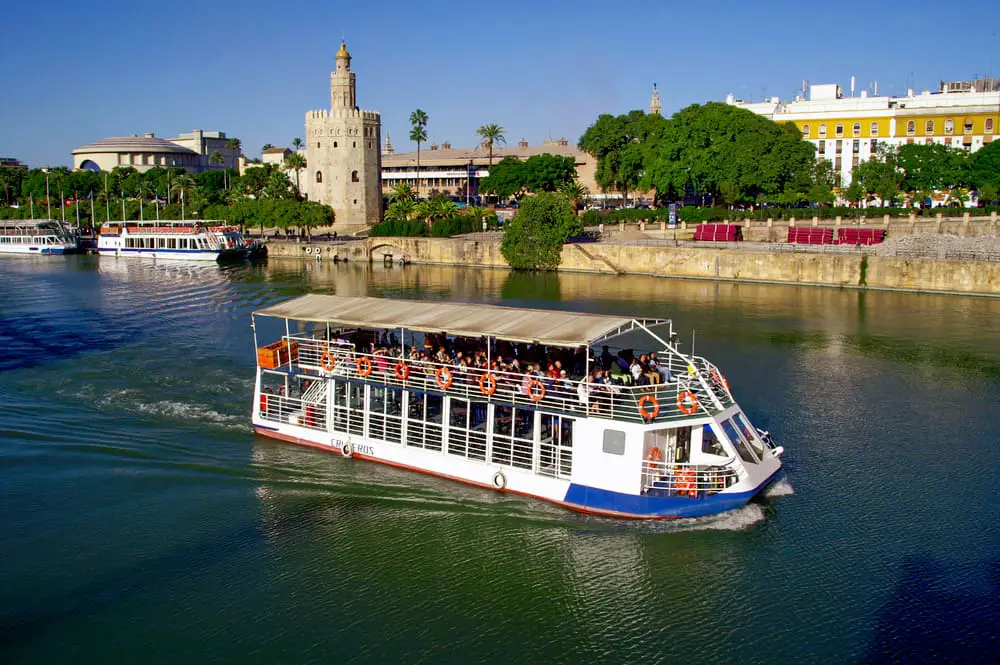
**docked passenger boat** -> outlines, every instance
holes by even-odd
[[[74,251],[77,247],[77,238],[72,229],[58,220],[45,219],[43,220],[0,220],[0,254],[32,254],[41,255],[62,254]]]
[[[245,258],[248,246],[238,228],[220,222],[187,220],[189,221],[115,221],[107,222],[101,226],[97,244],[98,253],[103,256],[116,256],[181,259],[207,261],[223,261]]]
[[[481,305],[330,296],[310,294],[254,312],[252,322],[258,354],[252,420],[257,434],[337,453],[345,458],[368,460],[552,502],[580,512],[621,518],[670,518],[703,516],[741,507],[776,478],[781,470],[781,449],[753,425],[734,399],[724,375],[706,359],[680,352],[670,321]]]

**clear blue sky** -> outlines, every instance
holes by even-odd
[[[257,156],[263,143],[286,145],[304,132],[304,111],[329,107],[328,78],[340,38],[345,37],[358,78],[358,101],[361,108],[378,110],[398,152],[415,148],[407,139],[409,111],[419,107],[428,113],[430,142],[474,145],[476,127],[492,121],[504,125],[509,144],[523,137],[534,145],[550,135],[575,141],[599,113],[620,113],[648,106],[652,83],[658,83],[666,115],[692,103],[724,99],[728,91],[744,98],[795,94],[803,80],[847,84],[854,74],[860,87],[878,79],[882,94],[901,94],[908,87],[936,89],[939,79],[965,79],[1000,70],[996,1],[974,0],[954,5],[926,2],[848,1],[822,6],[790,2],[599,2],[560,0],[461,2],[250,0],[93,1],[6,2],[3,11],[3,92],[0,104],[0,155],[19,158],[34,166],[69,164],[71,148],[104,137],[154,132],[165,138],[196,128],[220,130],[242,139],[247,155]]]

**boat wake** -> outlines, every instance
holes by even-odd
[[[237,431],[249,431],[246,414],[223,414],[205,406],[164,400],[150,403],[137,401],[134,406],[135,410],[144,414],[162,417],[175,418],[182,422],[205,423]]]
[[[787,478],[781,478],[766,489],[762,494],[764,496],[770,498],[794,495],[794,490]]]

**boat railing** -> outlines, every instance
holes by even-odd
[[[295,425],[321,431],[327,431],[325,396],[325,382],[319,380],[313,385],[318,386],[323,396],[323,401],[308,398],[312,386],[306,391],[305,398],[295,398],[275,393],[262,392],[260,396],[260,416],[264,420],[280,423]]]
[[[646,459],[643,464],[643,491],[663,492],[669,495],[700,498],[717,493],[737,483],[740,479],[740,473],[734,459],[720,465],[712,465],[685,463],[670,463],[653,459]]]
[[[722,408],[706,390],[702,376],[671,372],[673,380],[638,386],[600,384],[580,379],[557,378],[458,366],[430,361],[402,358],[398,355],[357,352],[348,342],[290,335],[281,340],[295,352],[277,356],[281,361],[266,368],[288,371],[300,371],[326,377],[337,377],[424,392],[434,392],[475,402],[497,402],[540,410],[560,412],[580,416],[643,423],[666,422],[714,414]]]

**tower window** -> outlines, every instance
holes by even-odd
[[[338,147],[338,145],[337,141],[334,141],[333,143],[333,147],[336,148]]]
[[[351,172],[351,181],[354,182],[359,182],[358,170],[355,170]]]
[[[873,138],[874,137],[878,136],[879,128],[878,123],[876,122],[872,122],[870,128],[870,134]]]
[[[322,172],[321,171],[317,171],[315,175],[315,180],[318,184],[323,182]]]
[[[944,126],[944,132],[947,134],[952,134],[954,130],[954,123],[953,119],[945,119]]]
[[[927,120],[925,124],[925,134],[930,135],[934,133],[934,120]]]
[[[352,147],[355,148],[356,148],[356,142],[352,142]]]
[[[321,143],[317,142],[316,147],[319,148],[320,148],[320,144]]]

